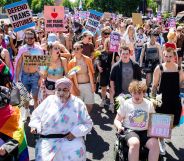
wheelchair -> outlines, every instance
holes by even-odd
[[[125,140],[125,135],[124,133],[118,134],[118,133],[116,134],[117,138],[114,145],[114,161],[128,161],[128,152],[129,148]],[[140,147],[139,156],[139,160],[142,161],[148,161],[148,156],[149,150],[145,147],[141,146],[143,147]],[[159,157],[159,161],[163,161],[163,159],[164,161],[163,156],[160,155]]]

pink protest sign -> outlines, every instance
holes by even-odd
[[[113,52],[118,52],[119,47],[120,43],[120,34],[117,32],[112,32],[110,36],[110,51]]]
[[[45,26],[45,30],[48,31],[53,31],[51,32],[56,31],[54,32],[61,31],[66,31],[64,23],[64,7],[62,6],[44,6],[44,10]]]
[[[166,114],[156,113],[152,113],[154,114],[150,114],[149,120],[148,131],[148,136],[152,137],[167,138],[171,138],[171,130],[173,126],[173,123],[174,115]]]

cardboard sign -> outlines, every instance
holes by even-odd
[[[9,18],[13,27],[14,32],[17,32],[31,27],[35,26],[35,23],[33,21],[32,14],[30,9],[26,0],[22,0],[22,1],[7,5],[4,7]]]
[[[112,32],[110,36],[110,49],[108,49],[112,52],[118,52],[119,47],[120,43],[121,38],[120,40],[120,34],[117,32]]]
[[[176,28],[176,22],[175,18],[170,18],[169,21],[169,28]]]
[[[98,12],[94,10],[90,10],[90,14],[88,20],[86,24],[85,29],[91,31],[95,36],[96,32],[96,31],[99,25],[101,17],[102,17],[103,13]]]
[[[63,6],[44,6],[44,10],[45,26],[45,30],[48,31],[56,32],[61,31],[66,31],[66,30],[64,23],[64,14],[65,16],[64,11],[65,13],[64,8]]]
[[[167,138],[171,138],[171,130],[173,126],[173,123],[174,115],[165,114],[157,113],[152,113],[154,114],[150,114],[149,120],[148,131],[148,136],[152,137]]]
[[[140,13],[132,13],[132,20],[134,25],[142,25],[143,23],[142,18],[142,14]]]
[[[24,62],[24,66],[28,65],[31,66],[49,66],[51,62],[51,56],[45,55],[31,55],[25,54],[23,58]]]

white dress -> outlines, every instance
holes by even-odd
[[[29,125],[31,127],[36,128],[38,133],[43,135],[54,134],[65,134],[71,132],[76,138],[69,142],[66,138],[41,138],[37,141],[36,146],[36,161],[86,161],[86,150],[84,142],[83,137],[84,136],[91,131],[93,123],[88,113],[85,105],[78,97],[72,96],[66,104],[61,103],[60,99],[55,95],[50,95],[34,110]]]

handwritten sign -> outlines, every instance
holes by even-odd
[[[140,13],[132,13],[132,20],[134,25],[142,25],[143,23],[142,18],[142,14]]]
[[[167,139],[171,138],[171,128],[173,127],[173,123],[174,115],[164,114],[156,113],[152,113],[154,114],[150,114],[149,123],[148,132],[148,136],[154,137],[165,138],[169,138]]]
[[[66,31],[66,29],[64,23],[64,14],[65,16],[64,11],[65,13],[64,8],[63,6],[44,6],[44,10],[45,26],[45,30],[48,31],[53,31],[51,32],[56,31],[54,32],[61,31]]]
[[[51,57],[47,55],[29,55],[25,54],[23,60],[24,58],[24,65],[27,66],[27,65],[32,66],[49,66],[51,62]]]
[[[108,49],[112,52],[118,52],[119,47],[120,43],[120,34],[117,32],[112,32],[110,36],[110,49]]]
[[[90,31],[95,35],[99,25],[101,17],[102,17],[103,13],[98,12],[94,10],[90,10],[90,14],[88,20],[86,24],[85,29]]]
[[[14,3],[7,5],[4,7],[9,18],[12,24],[14,32],[17,32],[31,27],[35,26],[35,23],[33,21],[32,14],[30,9],[26,0],[22,0],[22,1]]]

